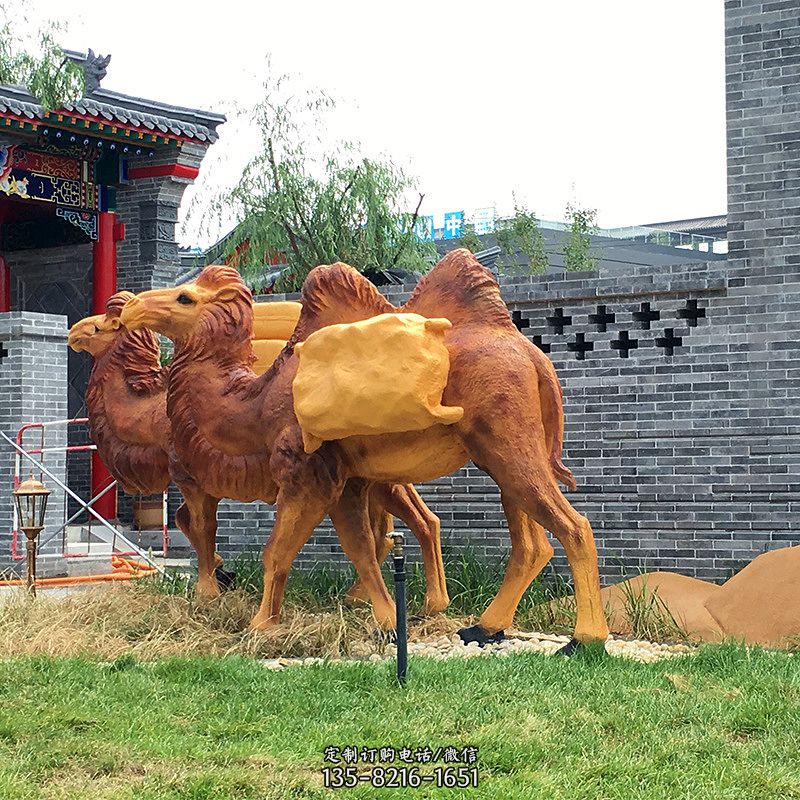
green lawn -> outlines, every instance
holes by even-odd
[[[392,685],[390,664],[338,664],[270,672],[255,661],[239,658],[176,660],[139,664],[127,658],[111,666],[80,660],[18,659],[0,662],[0,798],[108,798],[221,800],[238,799],[353,797],[618,798],[747,798],[800,798],[800,657],[727,647],[708,647],[696,656],[649,665],[595,657],[560,659],[531,655],[443,662],[412,660],[409,686],[404,691]],[[418,789],[376,790],[364,785],[354,790],[324,790],[321,774],[325,746],[477,746],[480,784],[477,790]]]

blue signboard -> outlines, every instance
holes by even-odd
[[[416,238],[421,241],[432,241],[434,238],[434,218],[431,214],[430,216],[421,216],[417,218],[414,229],[414,233]]]
[[[462,234],[463,230],[464,212],[460,211],[457,212],[446,212],[444,216],[444,224],[443,239],[450,239],[459,238]]]

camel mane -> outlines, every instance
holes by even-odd
[[[214,292],[224,289],[234,289],[234,296],[223,300],[213,299],[202,304],[200,319],[193,332],[184,340],[176,344],[176,363],[180,358],[180,352],[191,352],[194,359],[217,358],[230,367],[243,361],[249,366],[254,360],[250,343],[253,327],[252,294],[236,269],[224,266],[212,265],[205,268],[195,281],[196,286]],[[249,351],[243,354],[245,347]]]
[[[493,275],[481,265],[470,251],[463,247],[447,253],[428,274],[422,278],[401,310],[431,317],[444,316],[454,323],[474,321],[508,328],[513,326],[507,307],[501,297],[499,285]]]
[[[94,364],[99,373],[98,378],[106,371],[121,370],[129,388],[137,395],[148,395],[157,393],[165,390],[168,372],[160,363],[160,347],[158,337],[152,331],[145,329],[133,331],[121,328],[107,354]],[[112,296],[106,303],[106,316],[110,318],[118,318],[126,302],[134,296],[131,292],[122,291]]]
[[[194,284],[213,293],[226,289],[233,289],[233,296],[204,301],[199,321],[190,335],[176,343],[167,401],[174,443],[178,453],[190,451],[194,477],[203,483],[222,491],[223,476],[235,482],[237,496],[258,496],[249,488],[264,485],[270,475],[266,454],[233,455],[222,452],[208,440],[195,420],[193,407],[197,400],[193,377],[198,370],[209,369],[199,362],[214,362],[210,368],[223,373],[229,379],[223,394],[232,394],[244,401],[258,389],[261,379],[250,368],[255,360],[251,342],[253,326],[252,294],[236,269],[211,264],[202,271]]]

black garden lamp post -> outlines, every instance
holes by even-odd
[[[17,510],[20,529],[25,533],[27,541],[27,584],[29,592],[35,597],[36,557],[37,539],[44,526],[44,520],[48,497],[52,493],[46,487],[31,474],[28,479],[22,482],[13,492]]]

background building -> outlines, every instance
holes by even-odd
[[[67,327],[87,314],[102,312],[107,299],[118,287],[136,291],[173,284],[180,269],[175,229],[182,193],[195,178],[207,148],[217,139],[216,127],[225,119],[220,115],[119,94],[101,87],[109,59],[89,54],[68,54],[84,66],[87,96],[60,109],[46,111],[20,86],[0,86],[0,429],[13,436],[23,423],[82,416],[90,359],[84,354],[74,354],[65,346]],[[7,555],[11,518],[11,451],[2,444],[0,452],[0,559]],[[88,492],[88,461],[76,454],[67,465],[70,484],[84,497]],[[106,485],[109,476],[97,459],[92,470],[94,489]],[[113,492],[102,499],[97,507],[107,517],[115,517]],[[65,429],[48,431],[48,445],[64,444]],[[51,465],[64,472],[64,455],[49,454]],[[85,432],[72,428],[69,437],[85,439]]]

